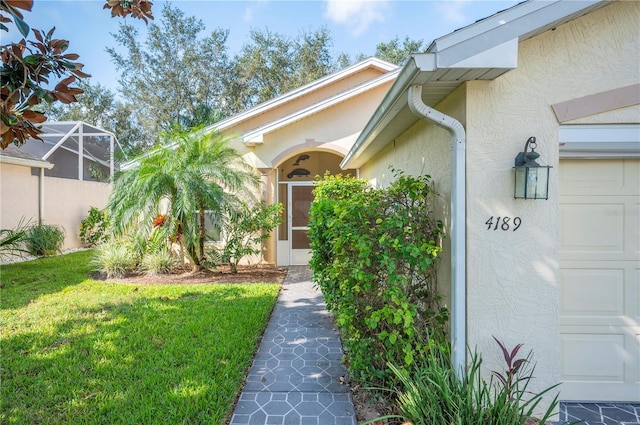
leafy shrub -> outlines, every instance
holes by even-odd
[[[261,243],[270,236],[270,232],[281,223],[282,204],[266,205],[263,201],[252,207],[245,203],[233,211],[226,214],[223,235],[223,243],[221,248],[209,252],[210,257],[217,261],[229,264],[232,272],[237,274],[237,266],[244,257],[261,253]]]
[[[440,306],[440,298],[437,291],[436,266],[443,230],[442,222],[433,219],[432,206],[436,193],[431,189],[430,176],[410,177],[396,172],[396,181],[387,189],[373,189],[364,181],[348,177],[326,175],[317,185],[310,213],[309,235],[313,252],[310,263],[315,283],[319,286],[343,333],[344,346],[352,377],[368,385],[385,386],[391,378],[387,363],[409,366],[418,357],[424,354],[425,346],[418,336],[416,329],[430,329],[431,336],[440,342],[445,340],[448,311]]]
[[[461,380],[452,368],[448,346],[444,345],[432,350],[408,368],[389,365],[400,384],[398,391],[398,407],[402,417],[414,425],[449,424],[482,425],[523,425],[536,416],[544,396],[558,386],[552,386],[538,393],[530,392],[529,385],[535,367],[531,364],[532,354],[524,358],[515,359],[521,344],[509,352],[502,343],[496,339],[504,354],[506,365],[505,372],[494,372],[488,383],[481,376],[482,357],[476,353],[471,354],[471,361]],[[551,417],[558,404],[557,394],[539,419],[543,424]]]
[[[136,266],[136,260],[130,249],[126,245],[117,241],[102,244],[96,247],[92,263],[96,266],[98,271],[105,274],[107,278],[119,278],[123,277],[132,269]]]
[[[63,228],[59,226],[40,224],[30,226],[26,229],[25,242],[25,248],[31,255],[38,256],[47,256],[54,255],[60,252],[64,241],[65,234]]]
[[[146,274],[150,275],[169,274],[172,270],[176,268],[178,264],[178,260],[174,254],[168,249],[164,249],[146,254],[143,258],[141,264],[141,268]]]
[[[108,241],[110,237],[108,232],[109,222],[106,212],[97,208],[92,206],[87,217],[81,221],[80,230],[80,238],[84,247],[92,247]]]

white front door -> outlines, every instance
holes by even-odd
[[[289,225],[290,257],[290,265],[307,265],[311,257],[310,243],[307,234],[309,219],[309,214],[310,206],[314,199],[313,192],[314,186],[312,182],[305,182],[307,183],[288,184],[288,197],[289,203],[288,210],[289,214],[288,221]]]
[[[560,163],[560,324],[562,379],[561,396],[563,400],[640,402],[640,159],[564,159]]]

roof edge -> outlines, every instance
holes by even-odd
[[[366,59],[341,70],[333,73],[269,100],[237,114],[209,126],[205,127],[205,131],[223,130],[236,124],[268,110],[279,106],[284,103],[296,99],[346,77],[351,74],[373,67],[383,72],[383,74],[399,69],[400,67],[396,65],[375,57],[371,57]]]
[[[41,168],[52,169],[55,165],[47,161],[35,159],[29,159],[16,157],[0,154],[0,163],[29,167]]]

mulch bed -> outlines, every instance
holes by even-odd
[[[158,275],[151,276],[138,272],[133,273],[123,278],[110,278],[109,281],[129,284],[146,285],[183,284],[221,284],[232,283],[236,284],[251,283],[278,283],[282,284],[287,272],[287,268],[279,268],[267,265],[260,265],[242,266],[238,266],[238,273],[231,273],[229,266],[220,266],[213,270],[203,270],[194,272],[190,267],[179,269],[170,274]],[[99,273],[95,273],[92,277],[97,280],[107,280],[105,276]]]

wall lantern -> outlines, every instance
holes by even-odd
[[[536,160],[540,155],[535,152],[536,144],[536,137],[530,137],[525,144],[524,152],[518,153],[515,160],[515,183],[514,198],[519,199],[548,199],[549,173],[550,166],[539,165]],[[530,147],[531,152],[527,152]]]

